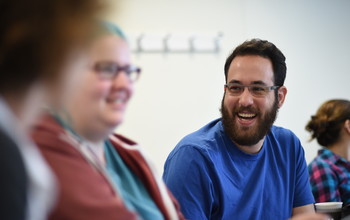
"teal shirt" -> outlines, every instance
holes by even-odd
[[[122,196],[124,202],[129,209],[137,212],[143,219],[156,220],[163,220],[164,218],[162,214],[156,205],[145,187],[138,177],[134,174],[131,171],[126,165],[116,150],[109,141],[106,141],[105,144],[106,168],[109,175],[116,186],[120,195]]]

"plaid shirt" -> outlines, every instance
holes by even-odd
[[[333,202],[337,201],[341,202],[346,203],[350,202],[350,162],[329,150],[330,149],[322,149],[318,151],[318,155],[308,166],[309,173],[310,177],[310,182],[313,194],[316,202]]]

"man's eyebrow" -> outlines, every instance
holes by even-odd
[[[260,80],[259,81],[255,81],[251,82],[251,84],[258,85],[268,85],[266,83]]]
[[[268,85],[266,83],[260,80],[256,81],[253,81],[249,84],[252,85]],[[242,84],[241,81],[237,80],[232,80],[228,83],[233,83]]]
[[[241,84],[241,82],[237,80],[232,80],[228,83],[234,83]]]

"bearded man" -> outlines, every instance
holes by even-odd
[[[165,164],[163,178],[170,189],[180,203],[182,211],[186,219],[251,219],[284,220],[301,213],[307,213],[314,212],[313,204],[314,200],[309,186],[307,168],[303,149],[299,140],[290,130],[273,125],[279,108],[283,105],[287,92],[284,82],[286,75],[286,69],[285,57],[275,45],[265,40],[253,39],[238,46],[227,59],[225,65],[225,90],[221,106],[221,118],[214,120],[197,131],[184,137],[169,155]]]

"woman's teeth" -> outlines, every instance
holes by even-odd
[[[118,98],[120,99],[116,99],[115,98],[114,103],[119,104],[124,103],[124,99]]]

